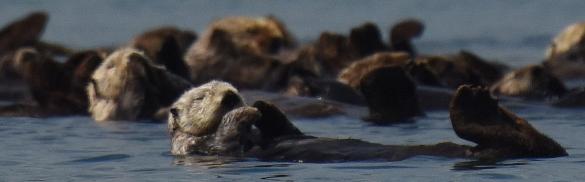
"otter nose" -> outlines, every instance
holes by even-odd
[[[239,95],[236,93],[230,90],[229,90],[225,92],[221,102],[221,104],[227,107],[231,108],[235,107],[239,105],[243,102]]]

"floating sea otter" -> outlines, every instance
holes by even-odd
[[[175,155],[216,155],[246,157],[254,157],[264,160],[316,162],[336,162],[366,160],[375,160],[396,161],[419,155],[427,155],[447,157],[460,157],[498,159],[525,157],[555,157],[568,155],[564,149],[553,140],[540,133],[524,120],[499,107],[496,100],[492,99],[487,90],[465,86],[459,88],[451,107],[451,118],[456,133],[463,138],[478,143],[476,147],[455,144],[450,142],[431,145],[386,145],[371,143],[355,139],[338,139],[314,137],[306,135],[293,125],[279,109],[266,102],[258,101],[251,106],[246,106],[235,88],[226,82],[213,81],[184,93],[172,106],[168,120],[168,127],[171,137],[171,152]]]
[[[89,98],[89,111],[93,119],[97,121],[116,120],[128,120],[153,119],[165,117],[167,113],[165,107],[169,106],[174,101],[186,90],[191,87],[190,83],[180,77],[169,72],[162,67],[156,66],[141,52],[135,49],[126,48],[116,51],[108,56],[102,64],[95,71],[91,77],[91,82],[87,87],[87,91]]]
[[[568,90],[560,79],[553,75],[551,72],[541,65],[532,65],[519,69],[505,75],[502,79],[490,87],[493,94],[517,97],[522,97],[528,99],[536,99],[559,98],[568,92]]]
[[[456,54],[443,56],[419,56],[415,61],[419,64],[423,65],[438,77],[438,81],[444,86],[452,88],[457,88],[461,85],[467,84],[489,86],[501,78],[505,69],[505,66],[484,60],[478,56],[468,51],[463,50]]]
[[[88,103],[85,88],[89,81],[89,77],[102,61],[104,57],[99,51],[90,50],[76,53],[70,57],[64,63],[60,63],[42,54],[31,48],[22,48],[17,51],[11,56],[2,62],[3,70],[13,72],[25,82],[35,102],[30,104],[19,104],[2,107],[0,109],[0,115],[45,117],[81,114],[87,114]]]
[[[585,87],[580,87],[568,89],[563,82],[554,75],[545,67],[541,65],[531,65],[517,70],[516,70],[508,74],[495,84],[491,86],[491,92],[494,94],[515,97],[519,97],[531,100],[541,100],[558,107],[581,107],[585,106]]]
[[[338,81],[347,85],[357,90],[361,90],[361,85],[362,81],[367,74],[377,69],[390,66],[397,66],[402,68],[409,75],[406,79],[410,82],[415,81],[419,83],[425,83],[429,85],[439,85],[438,77],[424,64],[418,64],[417,62],[413,62],[408,54],[404,52],[380,52],[364,58],[353,63],[341,71],[338,77]],[[416,94],[421,102],[419,103],[421,107],[428,110],[443,109],[447,109],[452,95],[452,91],[443,89],[422,86],[418,86],[416,89]],[[376,85],[371,85],[370,88],[383,87],[392,88],[392,86],[403,88],[406,85],[395,85],[394,80],[403,83],[407,81],[391,78],[386,78],[386,81],[380,82]],[[382,99],[377,96],[369,95],[365,95],[366,100],[371,100]],[[402,98],[406,100],[411,98]],[[412,76],[415,80],[411,80]],[[415,112],[407,112],[411,114]],[[391,111],[383,111],[386,112],[393,112]]]
[[[543,64],[553,73],[560,78],[564,79],[581,78],[585,77],[585,45],[583,44],[585,39],[585,22],[580,22],[568,26],[555,37],[546,51],[546,60]]]
[[[242,17],[229,17],[217,21],[211,24],[201,37],[188,51],[185,59],[191,75],[191,80],[196,84],[204,83],[213,79],[219,79],[227,81],[234,84],[239,88],[249,88],[254,89],[263,88],[267,83],[266,79],[274,77],[273,75],[281,65],[279,61],[273,57],[277,53],[284,48],[294,46],[294,40],[285,28],[283,24],[273,17],[256,18]]]

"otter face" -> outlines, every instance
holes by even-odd
[[[93,118],[98,121],[111,120],[137,120],[145,101],[147,94],[150,85],[149,78],[151,76],[150,69],[156,67],[150,63],[143,53],[133,49],[128,48],[119,50],[113,53],[96,69],[91,78],[91,81],[87,88],[90,104],[89,110]]]
[[[169,128],[172,131],[178,129],[183,132],[198,136],[206,135],[215,131],[219,125],[223,116],[228,112],[236,108],[244,106],[243,98],[238,94],[238,90],[228,83],[219,81],[213,81],[192,89],[183,94],[173,105],[170,111],[171,113],[168,120]]]

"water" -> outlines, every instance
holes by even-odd
[[[69,117],[45,119],[21,118],[0,118],[0,181],[231,181],[235,180],[258,181],[475,181],[501,180],[546,181],[579,181],[585,178],[582,172],[585,164],[585,145],[582,140],[585,136],[584,109],[558,109],[535,103],[509,102],[505,105],[566,147],[570,156],[561,158],[508,160],[493,164],[471,165],[473,161],[462,159],[449,159],[421,156],[398,162],[357,162],[324,164],[261,162],[252,159],[240,160],[212,157],[177,158],[169,154],[169,139],[165,125],[144,123],[97,123],[86,117]],[[201,32],[211,20],[230,15],[260,15],[273,14],[282,19],[301,42],[310,41],[326,30],[347,33],[350,27],[369,21],[377,23],[385,32],[392,23],[407,17],[419,18],[427,24],[424,36],[415,42],[421,53],[452,53],[462,49],[470,50],[484,57],[501,61],[516,67],[538,62],[543,58],[544,50],[551,38],[566,25],[583,20],[585,1],[457,1],[453,0],[437,1],[404,0],[392,1],[255,1],[86,1],[80,4],[75,1],[0,1],[0,26],[33,10],[47,10],[51,18],[43,39],[81,48],[124,44],[133,36],[149,28],[164,25],[176,25]],[[472,144],[458,138],[452,131],[446,111],[427,113],[426,117],[418,118],[416,123],[382,127],[372,126],[355,119],[342,116],[318,120],[294,119],[294,123],[309,135],[339,138],[357,138],[385,144],[430,144],[447,140],[462,144]]]

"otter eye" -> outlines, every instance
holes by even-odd
[[[198,97],[197,97],[194,99],[199,101],[204,99],[206,97],[204,96],[200,96]]]
[[[178,116],[178,109],[176,108],[171,108],[169,112],[171,113],[174,118],[177,118]]]

